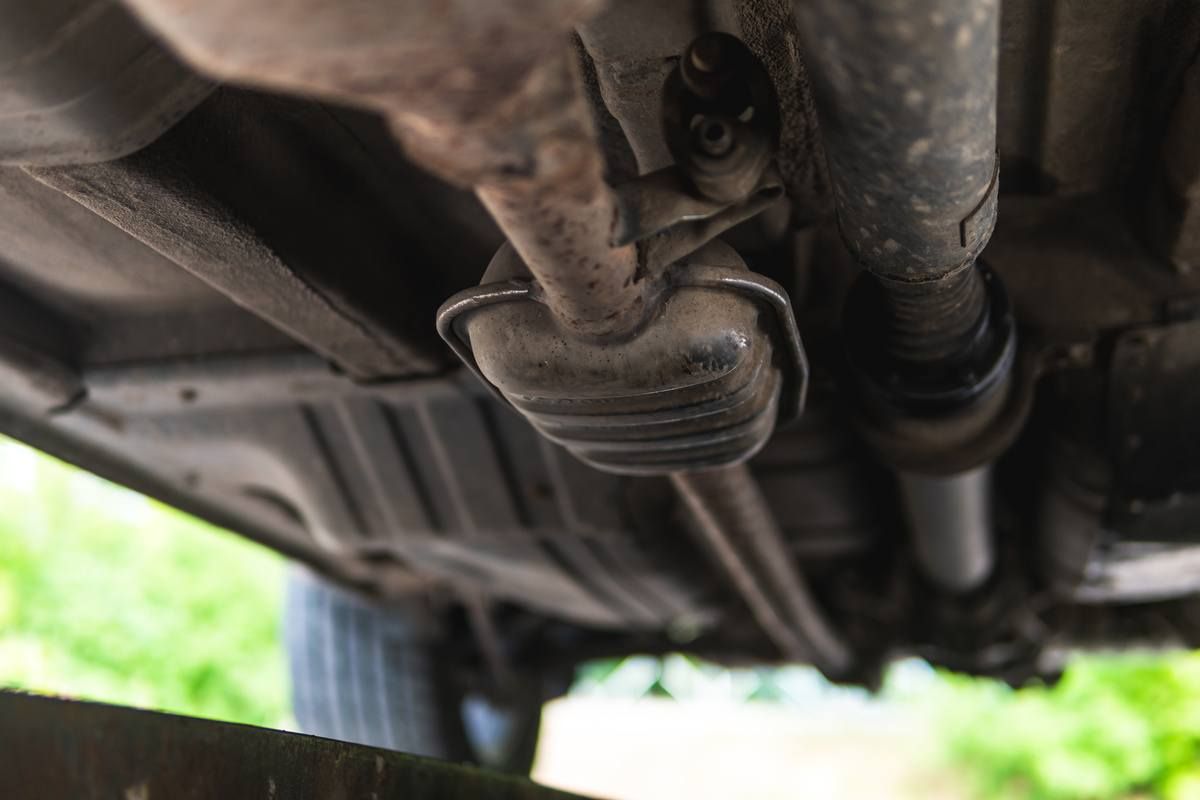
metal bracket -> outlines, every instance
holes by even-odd
[[[779,200],[784,195],[784,184],[774,166],[765,169],[748,195],[733,203],[716,201],[698,195],[690,189],[686,175],[675,165],[638,178],[615,189],[618,217],[612,243],[614,247],[640,242],[642,265],[652,274],[656,274],[675,262],[694,252],[732,227],[756,216]]]

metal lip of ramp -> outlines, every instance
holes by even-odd
[[[522,778],[491,773],[474,767],[294,733],[87,702],[0,690],[0,793],[8,800],[118,798],[125,800],[217,800],[319,798],[357,800],[488,798],[498,800],[583,800],[577,796],[543,787]]]

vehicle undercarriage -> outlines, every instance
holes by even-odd
[[[252,538],[374,598],[426,598],[452,629],[459,662],[494,683],[515,671],[560,671],[590,656],[684,650],[727,663],[811,662],[832,679],[876,685],[885,663],[901,654],[1016,683],[1054,675],[1073,648],[1200,643],[1200,7],[1176,0],[661,0],[322,1],[0,2],[0,431]]]

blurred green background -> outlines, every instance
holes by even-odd
[[[288,720],[287,680],[280,640],[284,562],[272,552],[15,443],[0,439],[0,685],[275,727]]]
[[[287,679],[280,642],[284,561],[269,551],[11,442],[0,440],[0,685],[268,726],[288,727]],[[716,693],[739,702],[793,705],[803,714],[816,697],[837,696],[859,704],[885,705],[929,718],[941,765],[957,774],[974,797],[1055,800],[1066,798],[1129,798],[1200,799],[1200,656],[1186,653],[1133,655],[1077,658],[1057,685],[1014,691],[994,683],[935,672],[911,661],[895,670],[880,698],[828,686],[813,671],[800,668],[730,672],[680,656],[592,664],[582,668],[574,692],[623,696],[672,696],[683,701]]]

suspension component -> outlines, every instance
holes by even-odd
[[[1015,328],[1000,279],[977,260],[994,228],[997,201],[996,94],[999,3],[995,0],[921,0],[901,5],[882,0],[812,0],[796,7],[807,40],[841,232],[848,249],[865,269],[847,299],[845,325],[848,358],[857,378],[865,435],[898,476],[901,499],[919,563],[928,577],[948,591],[970,591],[985,582],[994,562],[988,466],[997,453],[983,444],[1006,402],[1015,353]]]

